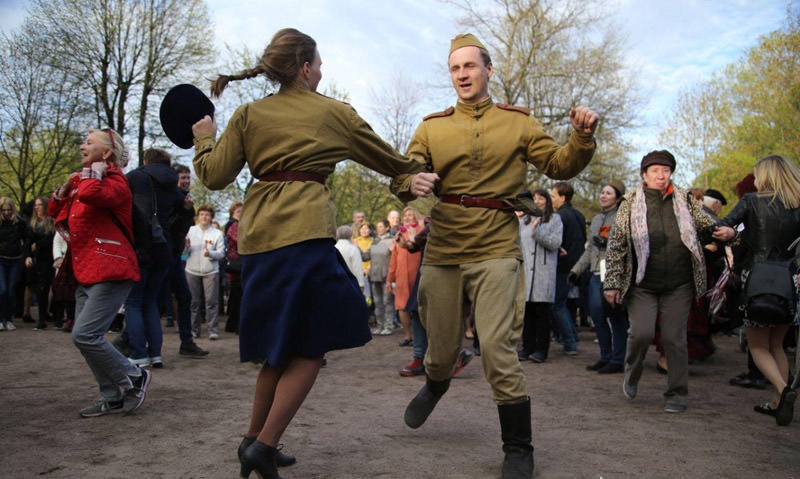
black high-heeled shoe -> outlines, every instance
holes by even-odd
[[[240,477],[244,479],[248,479],[251,472],[255,472],[259,479],[283,479],[278,475],[276,459],[277,450],[260,441],[256,440],[243,452],[241,459]]]
[[[797,392],[791,389],[790,386],[786,386],[782,392],[775,416],[776,424],[780,426],[787,426],[792,422],[793,418],[794,403],[797,399]]]
[[[282,444],[278,445],[276,457],[276,463],[278,468],[294,465],[297,461],[295,456],[286,453],[281,450]],[[245,436],[239,446],[237,453],[240,462],[242,461],[242,457],[245,451],[256,439]]]

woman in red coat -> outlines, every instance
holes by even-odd
[[[73,342],[83,355],[99,386],[102,396],[96,403],[80,410],[81,417],[94,417],[116,412],[134,412],[143,402],[151,374],[133,365],[109,343],[103,337],[135,282],[140,280],[140,272],[133,244],[132,225],[132,195],[126,178],[119,166],[126,163],[122,138],[112,129],[91,130],[81,148],[82,171],[71,175],[65,184],[55,191],[48,207],[49,214],[56,218],[56,228],[68,240],[69,246],[62,269],[69,259],[79,285],[76,292],[76,319],[72,334]]]

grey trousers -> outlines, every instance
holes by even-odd
[[[186,277],[192,297],[191,302],[191,309],[192,331],[199,337],[201,329],[201,308],[204,308],[209,334],[219,332],[218,326],[219,318],[219,273],[214,273],[203,276],[194,275],[187,272]],[[204,305],[200,300],[204,298]]]
[[[372,296],[374,301],[375,309],[376,325],[377,329],[385,329],[392,330],[393,326],[395,313],[394,304],[394,294],[386,292],[386,281],[376,282],[371,281],[372,291]]]
[[[133,286],[133,281],[122,281],[120,282],[104,282],[88,286],[80,285],[76,292],[75,324],[71,334],[74,345],[78,348],[95,377],[104,400],[108,402],[123,399],[122,391],[133,387],[130,377],[137,377],[141,375],[140,369],[132,364],[108,342],[104,341],[104,336]]]
[[[690,283],[666,293],[656,293],[633,286],[626,298],[630,325],[625,362],[625,381],[632,386],[638,384],[643,372],[644,360],[653,339],[655,331],[656,319],[660,314],[660,332],[668,366],[668,374],[667,389],[664,394],[666,401],[686,405],[688,401],[688,363],[687,326],[688,315],[694,296],[694,286]]]

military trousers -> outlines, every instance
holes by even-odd
[[[451,377],[461,349],[465,330],[465,318],[469,315],[470,307],[474,307],[475,327],[480,338],[484,374],[493,389],[493,399],[498,404],[514,404],[527,400],[526,383],[516,352],[516,346],[522,332],[524,312],[524,275],[521,261],[514,258],[501,258],[459,265],[447,266],[422,265],[419,292],[419,310],[421,321],[428,334],[428,348],[424,362],[426,373],[432,380],[443,381]]]

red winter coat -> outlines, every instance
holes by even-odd
[[[110,165],[105,177],[101,180],[86,178],[82,179],[77,174],[70,179],[71,191],[67,198],[59,199],[54,196],[48,206],[48,214],[56,219],[56,224],[67,222],[69,231],[72,262],[76,279],[83,285],[90,285],[106,281],[127,280],[140,281],[140,272],[135,251],[126,237],[112,219],[112,212],[127,230],[132,239],[132,196],[126,177],[118,167]]]

